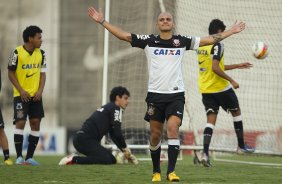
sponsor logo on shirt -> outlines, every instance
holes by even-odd
[[[197,50],[197,54],[206,55],[208,55],[208,51],[206,50]]]
[[[26,78],[28,78],[32,76],[38,72],[36,72],[31,74],[26,74]]]
[[[121,122],[120,115],[120,111],[119,110],[115,110],[114,117],[114,121],[118,121]]]
[[[180,55],[181,51],[180,49],[173,50],[167,49],[155,49],[154,52],[155,55]]]
[[[136,35],[137,37],[137,39],[145,40],[150,38],[150,36],[148,35]]]
[[[40,64],[23,64],[22,67],[22,69],[29,69],[36,68],[40,68]]]

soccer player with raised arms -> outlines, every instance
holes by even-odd
[[[17,157],[16,164],[21,165],[39,165],[39,163],[33,159],[33,157],[40,135],[40,124],[41,120],[44,116],[44,112],[42,98],[43,91],[46,79],[46,59],[45,52],[40,49],[42,42],[42,30],[37,26],[28,26],[23,32],[23,38],[24,44],[16,47],[10,55],[8,67],[8,76],[14,87],[14,121],[15,127],[14,136],[14,140]],[[29,118],[29,122],[31,131],[28,138],[28,143],[29,141],[26,157],[24,160],[22,154],[23,138],[24,128],[26,123],[27,115]]]
[[[204,135],[203,141],[204,149],[203,154],[201,160],[202,164],[206,167],[210,167],[212,166],[209,159],[209,147],[211,140],[216,121],[220,105],[225,111],[230,112],[233,117],[234,128],[237,136],[238,146],[238,151],[243,152],[254,152],[254,148],[251,147],[244,143],[242,118],[238,100],[236,95],[232,87],[235,89],[239,88],[239,84],[235,80],[225,73],[225,70],[240,69],[246,69],[252,67],[252,64],[247,62],[238,64],[226,65],[224,63],[224,45],[219,42],[211,45],[200,47],[197,50],[199,66],[199,78],[198,82],[200,91],[202,94],[202,101],[205,107],[207,118],[207,123],[204,130]],[[218,19],[215,19],[210,22],[209,29],[209,35],[220,34],[224,31],[226,27],[222,21]]]
[[[184,92],[185,91],[182,73],[182,60],[185,50],[196,50],[200,46],[202,46],[216,43],[225,38],[241,31],[245,29],[245,23],[239,22],[233,25],[228,31],[204,37],[199,37],[175,35],[173,34],[174,24],[173,18],[171,14],[167,12],[159,13],[156,24],[159,31],[159,35],[140,35],[127,32],[105,21],[101,8],[98,12],[93,6],[88,9],[88,14],[94,21],[102,26],[119,39],[130,43],[134,47],[138,47],[145,50],[148,62],[149,77],[148,86],[148,91],[146,99],[147,105],[147,111],[144,119],[150,122],[150,149],[153,168],[152,182],[161,181],[160,157],[161,149],[161,137],[165,120],[167,124],[168,150],[168,166],[166,174],[167,181],[174,182],[180,181],[180,177],[176,175],[175,168],[180,146],[179,133],[179,128],[182,122],[185,99]]]

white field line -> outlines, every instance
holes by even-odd
[[[270,163],[259,162],[243,161],[233,160],[223,159],[215,158],[212,160],[224,162],[234,163],[245,164],[254,165],[269,166],[275,166],[282,167],[282,164]]]

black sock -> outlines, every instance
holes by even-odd
[[[21,156],[22,158],[22,153],[23,139],[23,135],[19,134],[14,134],[14,141],[17,157],[17,158]]]
[[[203,142],[204,148],[204,152],[208,157],[209,155],[209,147],[211,140],[213,132],[213,129],[210,127],[205,127],[204,132],[204,137]]]
[[[168,141],[168,167],[167,174],[168,174],[174,171],[175,170],[175,166],[177,161],[177,158],[179,153],[180,147],[180,143],[178,139],[173,139],[169,140]],[[178,143],[171,143],[172,141],[170,140],[176,141]]]
[[[150,148],[151,157],[153,165],[153,173],[159,172],[158,173],[162,172],[161,171],[160,166],[160,159],[161,147],[159,147],[155,150],[153,150]]]
[[[34,152],[36,148],[37,144],[39,140],[39,137],[35,136],[34,136],[30,134],[28,140],[29,141],[27,153],[26,158],[26,160],[33,157]]]
[[[3,150],[4,160],[10,159],[9,158],[9,149],[7,150]]]
[[[237,136],[238,145],[240,148],[244,148],[244,140],[243,129],[243,125],[242,121],[236,121],[235,120],[234,125],[235,132]]]

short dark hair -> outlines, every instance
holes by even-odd
[[[219,30],[222,30],[222,32],[224,31],[226,27],[223,22],[224,21],[222,21],[218,19],[214,19],[210,22],[209,29],[209,33],[210,35],[215,34],[217,34]]]
[[[42,33],[42,30],[37,26],[32,25],[27,27],[26,28],[23,32],[23,40],[25,43],[29,42],[29,37],[33,37],[38,33]]]
[[[112,89],[109,97],[110,97],[110,100],[111,102],[115,102],[116,98],[116,96],[119,96],[120,98],[124,95],[130,96],[130,92],[124,87],[120,86],[116,86],[118,87],[115,87]]]

